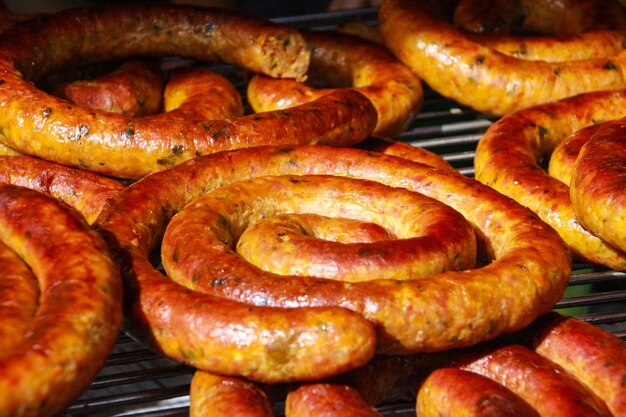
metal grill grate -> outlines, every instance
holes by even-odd
[[[193,372],[191,368],[156,355],[140,343],[123,334],[103,370],[86,393],[64,412],[62,416],[147,416],[154,417],[187,416],[189,383]],[[464,175],[473,176],[473,160],[475,147],[482,134],[494,120],[443,98],[427,89],[422,111],[410,129],[403,133],[399,138],[407,142],[439,153]],[[587,264],[575,264],[569,288],[564,298],[558,303],[557,308],[611,331],[626,340],[626,274]],[[364,9],[355,11],[328,13],[284,18],[275,20],[292,26],[318,29],[330,29],[343,22],[356,19],[371,23],[376,21],[376,9]],[[415,416],[414,403],[399,403],[379,406],[385,416]],[[282,403],[275,406],[275,416],[283,416]],[[222,72],[228,72],[230,68],[224,67]]]

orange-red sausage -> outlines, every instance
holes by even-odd
[[[535,211],[541,218],[557,230],[573,251],[576,257],[621,270],[626,269],[626,255],[605,242],[582,227],[572,207],[570,191],[566,185],[548,175],[539,164],[541,157],[548,157],[557,144],[579,129],[599,122],[617,119],[626,115],[626,90],[590,93],[530,108],[513,113],[495,122],[487,131],[478,143],[474,162],[477,179]]]
[[[620,417],[626,416],[626,350],[626,343],[607,331],[578,319],[572,318],[555,313],[551,313],[537,319],[524,333],[531,346],[540,354],[560,366],[588,387],[599,397],[604,401],[614,416]]]
[[[190,394],[190,417],[273,417],[272,407],[266,393],[257,385],[244,379],[232,378],[201,371],[196,371],[191,381]]]
[[[399,59],[413,69],[426,83],[440,94],[481,111],[497,115],[504,115],[516,110],[586,92],[626,87],[622,70],[626,52],[607,57],[559,62],[531,61],[504,54],[493,48],[480,44],[447,21],[440,2],[429,0],[410,1],[406,0],[385,0],[379,10],[379,29],[384,42]]]
[[[33,189],[50,195],[61,200],[70,205],[80,212],[89,223],[93,223],[106,203],[115,195],[124,188],[124,184],[116,180],[83,170],[66,167],[50,162],[22,155],[23,156],[0,156],[0,183],[13,184]]]
[[[358,392],[349,386],[324,383],[302,385],[288,393],[285,404],[285,413],[286,417],[341,417],[345,416],[358,417],[380,417],[381,415],[378,411],[364,400]]]
[[[368,99],[354,90],[342,90],[293,109],[245,116],[241,118],[209,120],[154,120],[150,117],[134,118],[68,105],[67,101],[49,96],[31,83],[76,61],[97,61],[125,58],[136,55],[176,55],[209,62],[223,61],[272,76],[301,78],[308,67],[309,50],[298,31],[262,20],[223,10],[167,5],[149,7],[123,5],[100,9],[70,10],[12,27],[0,41],[0,128],[4,131],[0,141],[15,150],[64,164],[123,178],[137,178],[200,155],[230,149],[265,144],[313,144],[320,143],[347,146],[357,143],[371,133],[376,123],[376,112]]]
[[[117,244],[127,272],[134,323],[162,352],[214,372],[243,374],[261,380],[294,378],[290,365],[314,352],[312,362],[302,360],[311,369],[317,372],[329,370],[337,354],[354,355],[345,348],[337,349],[337,341],[354,333],[345,310],[353,310],[375,324],[378,330],[377,348],[382,352],[407,352],[440,350],[470,345],[523,327],[539,315],[551,309],[561,297],[570,275],[571,261],[568,250],[557,234],[530,211],[495,191],[457,173],[442,171],[395,157],[355,149],[318,146],[297,147],[255,147],[198,158],[162,173],[150,175],[123,190],[100,216],[98,223]],[[215,295],[208,295],[181,288],[150,266],[148,257],[162,235],[169,219],[190,201],[221,185],[265,175],[288,175],[317,174],[347,176],[372,180],[421,192],[448,204],[466,217],[475,227],[484,253],[494,258],[485,268],[458,272],[448,272],[415,281],[377,280],[354,284],[303,277],[253,281],[227,277],[195,277],[194,287]],[[319,331],[302,340],[271,321],[283,316],[278,324],[294,328],[298,322],[293,317],[306,311]],[[266,313],[268,305],[290,307],[287,311],[272,317]],[[371,348],[371,333],[364,338],[350,341],[352,349],[363,343]],[[270,345],[276,349],[247,352],[256,343]],[[327,306],[319,311],[292,307]],[[323,311],[330,306],[344,307],[327,314]],[[250,304],[238,304],[223,297]],[[345,326],[339,327],[335,322],[340,319]],[[311,340],[311,350],[303,343]],[[346,370],[346,364],[333,369]]]
[[[55,415],[65,408],[85,390],[102,366],[117,339],[122,319],[122,295],[119,271],[100,235],[90,229],[84,220],[66,205],[38,192],[11,185],[0,185],[0,240],[28,264],[38,281],[41,295],[38,308],[21,342],[0,359],[0,414],[15,416]]]
[[[63,85],[54,91],[55,95],[67,99],[75,104],[94,109],[117,113],[128,116],[140,116],[160,112],[164,83],[163,76],[153,63],[142,60],[133,60],[123,64],[114,71],[93,80],[79,80]]]
[[[583,128],[576,131],[557,145],[550,156],[548,171],[551,176],[558,179],[569,186],[576,161],[582,147],[598,129],[602,127],[602,124],[595,124]]]
[[[21,343],[36,312],[39,299],[39,289],[36,278],[25,263],[7,246],[0,242],[0,264],[2,268],[0,275],[0,319],[3,324],[0,328],[0,359],[8,353],[13,348]]]
[[[243,282],[251,280],[279,281],[298,276],[329,278],[352,282],[368,281],[376,279],[415,280],[446,271],[473,269],[476,259],[476,240],[471,226],[458,212],[434,199],[400,188],[391,187],[375,182],[329,176],[285,176],[256,178],[220,187],[186,206],[170,222],[162,241],[161,259],[166,272],[171,279],[187,287],[201,286],[206,278],[227,280],[235,278]],[[284,213],[308,213],[323,216],[346,218],[375,223],[392,232],[398,238],[368,243],[344,243],[314,238],[291,228],[277,228],[268,234],[254,233],[242,241],[241,234],[259,220]],[[242,256],[231,249],[235,241]]]
[[[414,119],[420,108],[423,100],[423,91],[420,80],[410,69],[395,58],[382,46],[350,35],[334,32],[310,32],[303,33],[311,48],[311,64],[307,75],[313,80],[312,85],[320,84],[332,87],[351,87],[362,93],[371,100],[378,113],[378,121],[373,134],[393,137],[405,130]],[[335,90],[331,88],[317,88],[292,80],[280,80],[258,75],[252,78],[247,88],[248,101],[256,112],[283,109],[313,100]]]
[[[498,383],[484,376],[456,368],[442,368],[431,373],[421,387],[417,396],[416,409],[417,415],[421,417],[481,417],[485,416],[502,417],[539,417],[539,413],[535,410],[525,401]]]
[[[544,417],[600,416],[611,417],[611,413],[603,402],[584,385],[551,361],[541,356],[532,350],[520,345],[510,345],[489,349],[468,363],[462,364],[462,369],[474,372],[489,378],[501,384],[522,398]]]
[[[626,180],[626,150],[624,129],[626,125],[626,120],[621,119],[610,123],[606,123],[593,134],[587,143],[582,146],[573,171],[570,187],[570,195],[573,209],[582,225],[609,244],[621,250],[626,252],[626,197],[624,193],[624,184]]]

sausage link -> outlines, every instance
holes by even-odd
[[[615,417],[621,417],[626,416],[626,352],[626,344],[617,337],[607,331],[578,319],[572,318],[555,313],[551,313],[537,319],[528,329],[523,332],[531,346],[540,354],[560,366],[587,386],[599,397],[603,400]]]
[[[467,371],[455,368],[442,368],[431,373],[421,387],[417,396],[416,409],[417,415],[421,417],[481,417],[485,416],[492,417],[540,417],[538,413],[525,401],[498,383],[486,377]]]
[[[294,390],[290,391],[287,396],[285,406],[285,417],[341,417],[345,416],[358,417],[381,417],[382,415],[373,407],[366,402],[357,391],[349,386],[325,383],[311,384],[303,385]]]
[[[162,243],[162,264],[171,279],[189,288],[203,290],[214,285],[215,280],[227,282],[233,279],[244,282],[250,280],[281,281],[299,276],[329,278],[350,282],[357,282],[377,279],[414,280],[445,271],[464,270],[474,268],[476,257],[476,241],[472,228],[458,212],[436,200],[399,188],[390,187],[374,182],[328,176],[271,176],[244,181],[222,187],[201,197],[181,210],[169,224]],[[349,218],[379,224],[392,232],[398,239],[366,243],[346,244],[303,236],[299,240],[279,229],[266,236],[255,234],[260,240],[249,242],[242,249],[240,237],[249,225],[254,225],[258,219],[270,218],[283,213],[306,213],[335,217]],[[243,255],[253,260],[252,265],[230,248],[239,240],[237,250],[244,249]],[[254,253],[255,247],[259,250],[258,260]]]
[[[164,81],[162,74],[152,63],[144,60],[133,60],[123,64],[114,71],[96,79],[75,81],[64,85],[55,90],[54,94],[81,106],[129,116],[141,116],[160,112]]]
[[[568,186],[570,186],[575,163],[582,147],[602,126],[602,124],[595,124],[583,128],[576,131],[566,138],[555,147],[550,157],[548,171],[551,176],[560,180]]]
[[[28,267],[13,251],[4,244],[0,243],[0,264],[2,268],[0,283],[0,320],[2,324],[0,328],[0,360],[16,346],[21,343],[36,312],[40,295],[37,280]]]
[[[290,144],[327,144],[347,146],[357,143],[370,134],[376,123],[376,111],[368,99],[356,91],[344,90],[292,109],[228,119],[204,120],[155,120],[149,117],[134,118],[68,105],[67,101],[50,96],[32,85],[35,81],[78,60],[89,62],[125,58],[136,55],[176,55],[209,62],[222,61],[273,76],[301,77],[306,70],[310,54],[304,40],[297,31],[262,20],[222,10],[163,5],[146,8],[139,5],[68,11],[13,27],[0,44],[0,127],[4,131],[0,141],[15,150],[64,164],[122,178],[138,178],[203,154],[247,146]]]
[[[21,156],[0,156],[0,183],[12,184],[29,188],[45,193],[63,201],[78,210],[90,224],[94,222],[105,204],[115,195],[124,188],[124,184],[116,180],[104,177],[94,173],[67,167],[50,162],[23,155]]]
[[[585,94],[519,111],[500,119],[491,126],[478,143],[474,162],[477,179],[535,211],[543,220],[557,230],[578,258],[620,270],[626,270],[626,255],[589,232],[581,226],[573,209],[568,186],[550,176],[539,166],[539,160],[549,155],[559,143],[575,131],[599,121],[615,120],[626,115],[626,90]]]
[[[488,187],[454,172],[442,171],[395,157],[355,149],[318,146],[297,147],[256,147],[200,157],[162,173],[155,173],[124,189],[101,215],[97,223],[116,243],[130,286],[134,320],[167,355],[178,354],[171,346],[203,345],[205,349],[229,341],[223,327],[234,330],[243,321],[255,325],[247,334],[252,341],[270,335],[273,323],[263,320],[264,306],[288,307],[294,316],[304,306],[336,306],[355,311],[375,324],[378,331],[378,350],[386,353],[442,350],[474,344],[524,327],[536,317],[550,310],[562,296],[571,272],[569,251],[557,234],[530,211]],[[335,175],[372,180],[420,192],[450,205],[473,224],[484,252],[494,258],[485,267],[461,272],[447,272],[419,280],[377,280],[360,283],[347,283],[303,277],[264,280],[218,279],[202,291],[211,291],[212,296],[183,289],[170,281],[150,265],[147,257],[159,242],[168,221],[185,205],[218,186],[261,176],[278,175]],[[204,368],[218,373],[218,367],[236,364],[223,345],[207,354],[211,367]],[[335,344],[325,341],[314,354],[319,360],[336,352]],[[340,316],[331,315],[316,322],[325,323],[327,337],[335,330],[334,321]],[[197,342],[175,342],[171,332],[180,332],[186,339],[197,338]],[[178,318],[172,327],[158,326],[155,320]],[[256,307],[227,301],[221,297],[260,305]],[[249,369],[259,357],[250,357],[245,362]],[[312,368],[318,371],[328,364],[315,363]],[[205,331],[214,338],[201,342]],[[234,339],[239,353],[243,345]],[[301,347],[291,342],[292,350]],[[244,310],[251,310],[247,319]],[[243,370],[230,368],[231,373]]]
[[[65,408],[85,390],[100,369],[115,343],[121,326],[122,312],[122,296],[119,272],[99,234],[91,230],[81,217],[67,206],[35,191],[10,185],[0,185],[0,240],[25,261],[38,279],[41,297],[37,311],[23,339],[11,352],[0,359],[0,414],[15,416],[55,415]]]
[[[626,233],[624,225],[626,224],[626,199],[624,195],[624,184],[626,180],[626,146],[624,146],[624,128],[626,124],[626,120],[621,119],[610,123],[605,124],[595,132],[588,142],[582,146],[573,171],[570,187],[570,195],[573,209],[583,226],[608,243],[622,251],[626,251]]]
[[[318,83],[338,87],[351,87],[362,93],[371,100],[378,113],[378,121],[373,134],[393,137],[405,130],[414,119],[420,109],[423,99],[423,90],[419,78],[406,66],[393,57],[386,49],[381,46],[350,35],[334,32],[303,32],[311,50],[311,63],[307,75]],[[256,112],[283,109],[313,100],[335,90],[331,88],[315,88],[293,80],[282,80],[261,76],[255,76],[250,81],[247,88],[248,101]]]
[[[544,417],[566,417],[581,416],[589,417],[596,416],[611,417],[611,413],[603,402],[585,386],[554,363],[536,353],[532,350],[520,345],[510,345],[491,349],[468,363],[462,365],[462,369],[480,374],[501,384],[522,398]]]
[[[385,0],[379,10],[379,29],[384,42],[399,59],[410,67],[431,87],[442,95],[481,111],[497,115],[504,115],[516,110],[587,92],[620,88],[626,87],[622,71],[626,53],[621,52],[609,57],[559,62],[533,61],[518,59],[476,42],[444,19],[443,14],[434,1]]]
[[[222,376],[196,370],[191,382],[190,393],[190,417],[272,417],[273,413],[270,402],[265,392],[258,386],[251,382],[241,379]]]

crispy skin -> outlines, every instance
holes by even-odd
[[[190,390],[190,417],[273,417],[272,406],[266,394],[260,387],[249,381],[241,379],[222,376],[196,370],[192,379]]]
[[[528,403],[501,385],[486,377],[467,371],[455,368],[442,368],[432,372],[421,387],[417,396],[416,411],[418,416],[423,417],[537,417],[540,415]]]
[[[549,176],[539,165],[539,159],[550,155],[557,144],[574,132],[591,124],[624,117],[626,107],[626,90],[590,93],[534,107],[516,112],[499,120],[492,125],[478,143],[474,162],[477,179],[535,211],[542,219],[556,229],[570,247],[576,257],[621,270],[626,270],[626,255],[590,233],[582,227],[572,208],[569,189],[565,184]]]
[[[54,94],[81,106],[129,116],[141,116],[160,112],[164,81],[162,74],[152,63],[144,60],[132,60],[123,64],[114,71],[96,79],[75,81],[64,85],[54,91]]]
[[[461,365],[462,369],[477,373],[498,382],[522,398],[543,416],[560,417],[584,416],[589,417],[596,416],[611,417],[611,413],[603,402],[585,386],[554,363],[530,349],[520,345],[510,345],[488,349],[477,358]]]
[[[551,176],[560,180],[568,186],[570,186],[572,176],[576,160],[582,147],[591,137],[597,131],[602,127],[602,124],[595,124],[580,129],[574,132],[558,144],[554,149],[550,156],[548,171]]]
[[[537,319],[524,333],[530,345],[540,354],[560,366],[592,390],[599,397],[604,401],[615,417],[626,417],[626,343],[607,331],[578,319],[568,317],[555,313],[551,313]]]
[[[61,200],[70,205],[80,212],[89,223],[93,223],[106,203],[115,195],[124,188],[124,184],[116,180],[82,170],[67,167],[50,162],[23,155],[21,156],[0,156],[0,183],[12,184],[29,188],[45,193]]]
[[[626,181],[626,143],[624,135],[626,120],[622,119],[604,125],[594,133],[587,143],[583,145],[575,165],[570,186],[570,195],[574,211],[582,224],[600,238],[623,251],[626,251],[626,231],[624,225],[626,221],[626,197],[624,191],[624,185]]]
[[[385,43],[400,60],[408,65],[432,88],[445,96],[484,112],[496,115],[504,115],[516,110],[586,92],[626,87],[622,67],[626,52],[607,57],[553,63],[544,61],[530,61],[507,55],[477,42],[446,21],[434,1],[386,0],[379,9],[379,29]]]
[[[0,42],[0,124],[3,134],[0,141],[15,150],[64,164],[123,178],[137,178],[200,155],[228,149],[265,144],[312,144],[319,143],[348,146],[359,142],[371,132],[376,123],[376,112],[369,100],[356,91],[343,90],[290,110],[250,115],[230,120],[155,120],[150,117],[134,118],[68,105],[67,101],[50,96],[31,84],[51,72],[60,70],[76,61],[98,61],[125,58],[136,55],[178,55],[204,61],[223,61],[277,77],[286,76],[300,77],[307,69],[309,53],[304,40],[297,31],[262,20],[217,9],[199,9],[182,6],[120,6],[107,8],[68,11],[13,27]]]
[[[530,211],[488,187],[457,173],[442,171],[395,157],[355,149],[318,146],[297,147],[256,147],[201,157],[162,173],[150,175],[123,190],[101,215],[97,222],[117,244],[131,292],[130,299],[134,320],[160,349],[170,356],[180,357],[179,343],[193,352],[194,359],[200,359],[199,342],[179,342],[173,333],[179,332],[186,337],[203,337],[200,324],[213,331],[214,339],[204,344],[205,350],[228,341],[224,326],[231,321],[230,329],[244,321],[258,325],[247,334],[250,339],[263,337],[267,323],[262,323],[264,308],[226,301],[223,296],[244,303],[280,307],[336,306],[355,311],[374,323],[378,331],[378,350],[384,353],[440,350],[469,345],[523,328],[536,317],[550,310],[563,294],[571,271],[569,251],[557,234]],[[203,280],[203,290],[215,294],[211,296],[183,289],[169,281],[149,264],[147,257],[159,241],[170,218],[190,201],[219,186],[259,176],[276,174],[287,175],[318,174],[346,176],[372,180],[424,193],[449,205],[465,216],[475,227],[485,252],[496,259],[483,268],[460,272],[447,272],[416,281],[377,280],[361,283],[348,283],[310,278],[244,281],[236,279]],[[233,368],[239,358],[232,359],[224,346],[219,346],[208,355],[212,363],[202,365],[207,369],[235,372],[250,374],[259,357],[242,351],[247,347],[240,343],[238,349],[249,369]],[[303,354],[300,359],[317,371],[331,363],[318,363],[338,352],[350,354],[325,341],[311,359]],[[337,330],[334,324],[342,310],[317,322],[325,324],[327,337]],[[261,364],[268,373],[276,364],[262,358]],[[174,323],[157,323],[162,319],[173,320],[180,309],[182,317]],[[258,371],[253,377],[268,379]],[[250,310],[248,318],[243,318],[243,310]],[[295,308],[287,311],[293,315],[301,309]]]
[[[41,297],[38,309],[22,341],[7,355],[0,359],[0,414],[15,416],[55,415],[77,398],[96,375],[113,347],[120,329],[122,316],[122,296],[119,272],[99,234],[91,230],[81,217],[67,206],[37,192],[12,185],[0,185],[0,239],[28,264],[39,281]]]
[[[379,417],[382,415],[364,400],[358,392],[349,386],[324,383],[311,384],[303,385],[288,393],[285,404],[285,417],[341,417],[345,416],[358,417]]]
[[[405,130],[414,119],[420,108],[423,100],[423,91],[420,80],[410,69],[395,58],[382,46],[350,35],[334,32],[308,32],[303,33],[311,48],[311,62],[308,74],[315,82],[334,87],[351,87],[362,93],[372,101],[378,113],[378,121],[373,134],[393,137]],[[317,88],[292,80],[280,80],[262,76],[256,76],[251,79],[247,89],[248,101],[256,112],[283,109],[313,100],[335,90],[331,88]]]
[[[451,270],[462,270],[474,268],[476,259],[476,239],[471,226],[458,212],[438,201],[404,189],[391,187],[375,182],[329,176],[285,176],[260,177],[222,187],[209,193],[186,206],[169,224],[162,243],[162,263],[169,277],[183,286],[200,289],[209,286],[208,281],[237,279],[242,281],[295,279],[299,276],[329,278],[350,282],[370,281],[375,279],[412,280]],[[257,240],[248,239],[242,248],[239,238],[244,231],[261,219],[270,218],[283,213],[308,213],[333,217],[344,217],[378,224],[393,232],[397,239],[368,243],[343,244],[326,240],[303,237],[297,239],[281,230],[276,230],[267,235],[256,233]],[[238,242],[235,253],[233,242]],[[272,257],[264,255],[274,251]]]

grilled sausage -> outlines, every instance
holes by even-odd
[[[0,183],[13,184],[33,189],[52,196],[61,200],[73,207],[81,213],[89,223],[93,223],[106,203],[123,188],[124,184],[116,180],[101,176],[97,174],[63,166],[50,162],[22,155],[23,156],[0,156]]]
[[[613,56],[560,62],[530,61],[507,55],[477,42],[447,21],[437,2],[429,0],[412,1],[406,0],[386,0],[379,9],[379,30],[384,42],[399,59],[410,67],[431,87],[442,95],[481,111],[497,115],[504,115],[516,110],[586,92],[620,88],[626,87],[621,70],[626,53],[619,53]]]
[[[610,123],[606,123],[594,133],[587,143],[582,146],[573,171],[570,187],[570,195],[573,209],[582,224],[600,238],[622,251],[626,251],[626,232],[623,227],[626,220],[626,199],[624,195],[624,183],[626,179],[626,147],[624,143],[624,128],[626,120],[621,119]]]
[[[100,369],[115,343],[121,326],[122,312],[122,297],[119,271],[100,235],[90,229],[84,220],[68,206],[38,192],[11,185],[0,185],[0,240],[26,262],[38,280],[41,296],[37,311],[22,341],[0,359],[0,414],[15,416],[55,415],[67,406],[85,390]]]
[[[271,404],[265,392],[258,386],[252,382],[241,379],[222,376],[196,370],[191,382],[190,393],[190,417],[273,417]]]
[[[616,336],[607,331],[578,319],[573,318],[554,313],[550,313],[539,318],[527,329],[523,332],[529,344],[540,354],[560,366],[592,390],[599,397],[604,401],[614,416],[620,417],[626,416],[626,350],[626,344]]]
[[[162,352],[213,372],[244,374],[252,379],[275,380],[297,377],[284,373],[296,358],[306,364],[309,371],[347,370],[347,365],[331,367],[336,354],[354,355],[340,344],[349,340],[351,350],[362,344],[374,348],[367,338],[341,339],[354,334],[346,318],[341,329],[335,325],[336,319],[346,317],[345,310],[338,309],[327,315],[307,308],[318,331],[298,341],[312,340],[312,349],[289,340],[296,319],[280,319],[280,324],[289,324],[284,334],[271,321],[265,306],[290,307],[286,314],[306,314],[296,307],[317,306],[338,306],[358,312],[377,326],[379,352],[408,352],[440,350],[468,345],[522,328],[536,317],[551,309],[561,297],[569,279],[571,264],[569,252],[557,234],[530,211],[495,191],[457,173],[442,171],[395,157],[355,149],[318,146],[297,147],[255,147],[198,158],[164,172],[150,175],[123,190],[99,217],[98,223],[117,244],[129,284],[133,322]],[[236,277],[194,277],[194,288],[214,294],[208,295],[184,289],[170,281],[149,264],[148,255],[159,241],[170,218],[190,201],[219,186],[260,176],[277,174],[286,175],[318,174],[346,176],[372,180],[424,193],[449,205],[465,216],[475,227],[484,253],[495,259],[483,268],[459,272],[448,272],[415,281],[377,280],[353,284],[307,277],[284,277],[279,280],[251,279],[241,280]],[[266,348],[248,354],[247,349],[257,341],[291,354],[269,355]],[[248,329],[244,344],[234,329]],[[369,359],[370,351],[360,359],[351,361],[352,367]],[[227,301],[224,297],[258,306],[253,306]],[[317,343],[314,337],[326,337]]]
[[[532,350],[520,345],[508,345],[489,349],[485,353],[463,365],[462,369],[477,373],[493,380],[506,387],[524,400],[545,417],[601,416],[610,417],[611,413],[603,402],[587,388],[557,365]]]
[[[122,59],[137,55],[177,55],[203,61],[223,61],[273,76],[298,78],[304,75],[308,64],[309,50],[298,32],[266,21],[217,9],[200,9],[189,6],[162,5],[148,8],[138,5],[82,10],[70,10],[12,27],[0,41],[0,128],[4,131],[0,141],[15,150],[64,164],[122,178],[137,178],[200,155],[228,149],[265,144],[312,144],[319,143],[347,146],[357,143],[370,134],[376,123],[376,112],[369,100],[356,91],[343,90],[290,110],[250,115],[230,120],[154,120],[149,117],[133,118],[68,105],[67,101],[49,96],[31,83],[74,62]]]
[[[123,64],[114,71],[94,80],[80,80],[65,84],[54,91],[54,94],[82,106],[120,114],[128,116],[141,116],[160,112],[164,81],[162,74],[153,64],[144,60],[133,60]]]
[[[626,255],[603,241],[583,228],[572,208],[569,189],[565,184],[549,176],[539,165],[539,160],[549,155],[558,143],[574,132],[595,122],[617,119],[625,115],[626,90],[590,93],[519,111],[500,119],[491,126],[478,143],[474,162],[477,179],[535,211],[542,219],[556,229],[573,251],[576,257],[620,270],[626,269]]]
[[[378,113],[378,121],[373,133],[377,135],[393,137],[405,130],[414,119],[421,106],[423,99],[423,90],[419,78],[406,66],[393,57],[384,47],[350,35],[334,32],[310,32],[303,33],[311,48],[311,64],[307,75],[317,82],[332,86],[351,87],[362,93],[372,101]],[[252,78],[247,88],[248,101],[256,112],[283,109],[313,100],[335,90],[328,88],[315,88],[296,81],[286,79],[280,80],[258,75]]]
[[[285,404],[285,413],[286,417],[341,417],[345,416],[358,417],[380,417],[381,415],[377,410],[366,402],[356,390],[346,385],[342,385],[322,383],[303,385],[288,393]]]
[[[485,416],[492,417],[538,417],[539,415],[528,403],[498,383],[486,377],[467,371],[455,368],[442,368],[431,373],[421,387],[417,396],[416,409],[417,415],[421,417],[481,417]]]
[[[568,186],[570,186],[572,174],[574,169],[574,165],[582,147],[598,129],[602,127],[602,124],[594,124],[576,131],[557,145],[550,156],[548,171],[551,176],[560,180]]]

